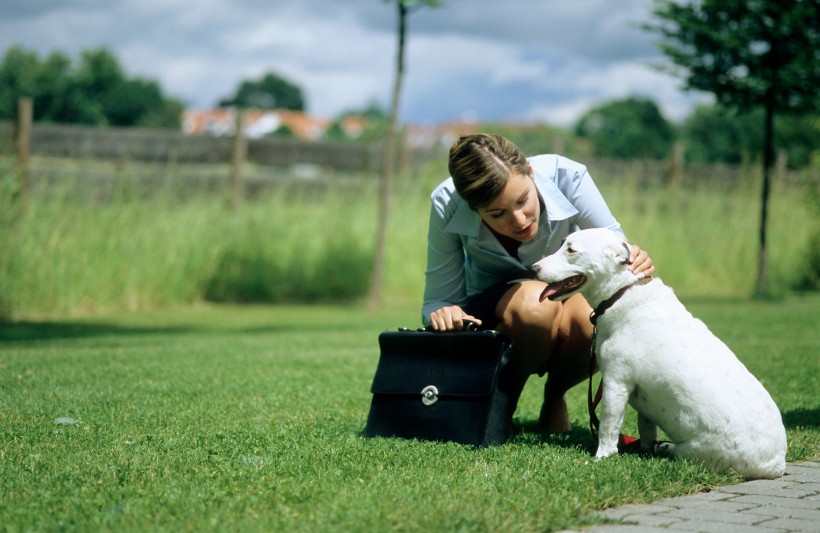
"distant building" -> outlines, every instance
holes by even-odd
[[[281,128],[287,128],[295,138],[307,141],[319,141],[333,124],[332,120],[312,116],[300,111],[283,110],[244,109],[243,128],[245,136],[252,139],[261,138],[272,134]],[[433,125],[424,125],[404,124],[404,141],[409,147],[424,148],[449,147],[460,135],[476,133],[479,125],[474,122],[447,122]],[[229,136],[234,134],[237,108],[216,108],[214,109],[188,109],[183,112],[182,125],[184,133],[191,135]],[[339,126],[346,137],[350,139],[357,139],[364,133],[368,126],[367,118],[355,115],[340,118]]]
[[[319,140],[333,122],[323,118],[309,116],[303,112],[288,110],[278,110],[244,109],[243,114],[243,133],[249,138],[260,138],[273,133],[282,128],[287,128],[297,138],[310,141]],[[214,109],[188,109],[183,112],[182,121],[183,132],[190,135],[202,135],[225,136],[234,134],[237,108],[216,108]]]

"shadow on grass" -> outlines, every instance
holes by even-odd
[[[135,336],[222,333],[242,335],[273,335],[281,333],[325,333],[361,331],[363,335],[370,335],[376,346],[380,330],[374,330],[373,325],[361,320],[339,321],[334,318],[323,321],[310,321],[306,323],[297,317],[281,319],[262,325],[242,323],[203,324],[189,325],[181,324],[134,326],[100,322],[42,321],[0,322],[0,343],[87,338],[117,336]]]
[[[523,422],[516,423],[513,438],[521,442],[545,443],[565,448],[579,449],[587,452],[593,454],[597,447],[597,442],[593,437],[588,427],[575,424],[573,424],[568,432],[556,434],[548,434],[544,432],[539,428],[537,420],[532,420]]]
[[[43,340],[53,340],[112,336],[131,336],[144,335],[177,334],[195,331],[191,328],[183,327],[130,327],[118,325],[101,323],[42,322],[35,322],[24,321],[9,323],[0,323],[0,342],[21,342]]]
[[[820,427],[820,410],[819,406],[814,408],[796,408],[782,414],[782,416],[784,425],[790,429],[799,427],[810,428],[816,428]]]

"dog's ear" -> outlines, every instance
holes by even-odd
[[[617,262],[621,264],[628,264],[631,252],[629,245],[623,241],[617,246],[608,246],[605,250],[605,254],[613,259]]]
[[[622,250],[625,255],[619,257],[622,264],[628,264],[629,262],[630,257],[631,253],[631,249],[628,244],[627,242],[623,241],[621,242],[622,248]]]

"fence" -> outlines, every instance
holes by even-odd
[[[13,122],[0,120],[0,154],[15,154],[19,157],[40,156],[85,160],[124,161],[155,163],[221,163],[233,165],[232,178],[241,197],[243,166],[248,163],[269,167],[291,167],[303,164],[341,171],[362,172],[377,172],[381,170],[381,142],[366,143],[310,141],[279,137],[249,139],[229,137],[194,136],[171,130],[103,127],[34,123],[22,115],[17,123],[26,126],[19,129],[26,133],[20,146],[15,147]],[[598,181],[605,181],[608,176],[628,176],[643,184],[656,184],[685,175],[687,179],[731,184],[746,181],[758,171],[757,166],[699,165],[683,165],[681,154],[674,154],[670,161],[610,161],[590,158],[585,160]],[[443,154],[433,150],[409,149],[405,148],[400,155],[399,167],[406,171]],[[788,182],[800,181],[801,173],[787,170],[784,161],[779,161],[776,175],[779,179]]]
[[[170,130],[127,128],[116,128],[34,123],[30,127],[29,150],[30,155],[60,157],[76,159],[125,160],[167,163],[230,163],[232,159],[232,137],[192,136]],[[338,170],[369,171],[380,169],[381,148],[377,143],[309,142],[288,138],[246,139],[247,150],[244,160],[250,163],[273,166],[292,166],[298,164],[313,164]],[[0,152],[9,153],[14,152],[14,125],[10,122],[0,122]]]

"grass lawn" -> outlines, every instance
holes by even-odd
[[[371,315],[353,307],[247,307],[203,306],[167,311],[143,312],[83,320],[0,324],[0,531],[54,530],[181,531],[545,531],[590,524],[590,511],[629,502],[644,502],[740,481],[730,474],[716,475],[683,461],[623,455],[595,463],[587,423],[584,386],[575,387],[569,400],[574,429],[569,434],[551,438],[534,431],[543,379],[529,381],[516,417],[517,433],[507,445],[477,450],[451,444],[360,437],[370,402],[369,384],[378,358],[377,337],[380,331],[419,323],[415,306]],[[775,301],[688,301],[688,308],[722,338],[765,385],[781,409],[788,432],[790,461],[817,456],[820,449],[818,392],[820,294]],[[634,412],[630,412],[624,431],[636,435]]]

